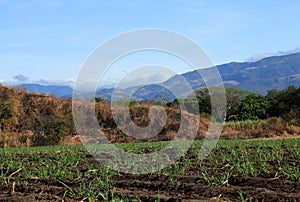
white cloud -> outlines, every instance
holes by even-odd
[[[20,74],[15,76],[14,75],[13,80],[6,80],[2,82],[7,85],[12,86],[23,84],[31,83],[30,78],[22,74]]]
[[[29,82],[30,80],[30,78],[22,74],[20,74],[15,76],[14,75],[14,80],[16,80],[18,82]]]
[[[69,86],[73,88],[75,83],[75,80],[73,79],[51,79],[47,80],[41,79],[37,81],[32,81],[32,83],[36,83],[42,85],[52,85],[65,86]]]
[[[118,88],[124,88],[141,85],[145,85],[157,83],[160,83],[168,79],[176,74],[171,68],[165,67],[158,65],[147,65],[134,70],[126,74],[117,84]]]
[[[97,85],[98,82],[99,81],[92,78],[80,78],[80,79],[76,81],[76,85],[75,85],[77,93],[78,92],[93,92],[95,89]]]
[[[63,86],[69,86],[73,88],[75,83],[75,79],[48,79],[32,80],[28,77],[21,74],[14,77],[13,80],[5,80],[0,79],[0,82],[10,86],[14,86],[24,84],[38,84],[46,86],[52,85]]]
[[[287,51],[280,51],[273,53],[264,53],[256,55],[253,56],[248,59],[247,61],[251,62],[255,62],[267,57],[278,56],[286,55],[295,53],[300,52],[300,47],[294,49],[293,50]]]

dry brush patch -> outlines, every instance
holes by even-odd
[[[22,90],[0,86],[0,135],[0,143],[2,147],[34,146],[41,145],[48,145],[71,144],[68,140],[72,140],[73,144],[80,144],[72,117],[72,101],[58,98],[53,96],[34,93],[28,93]],[[179,129],[182,122],[191,122],[191,115],[187,113],[182,116],[182,113],[178,107],[164,107],[167,116],[166,123],[162,129],[156,136],[149,139],[136,139],[125,133],[118,127],[112,115],[111,104],[102,102],[95,102],[95,111],[100,126],[102,130],[99,141],[105,137],[114,143],[138,142],[151,141],[166,141],[173,140]],[[274,117],[267,120],[257,121],[244,121],[225,124],[221,139],[244,139],[295,136],[299,136],[300,132],[300,127],[297,121],[286,122],[282,119]],[[138,126],[144,127],[149,125],[150,121],[149,116],[150,109],[155,105],[152,103],[138,103],[131,106],[129,110],[131,120]],[[199,140],[204,138],[210,125],[210,121],[208,116],[204,117],[200,117],[199,126],[196,139]]]

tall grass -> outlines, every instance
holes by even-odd
[[[225,126],[227,126],[239,129],[247,129],[249,128],[254,129],[260,126],[263,127],[265,127],[267,124],[267,120],[243,120],[241,121],[233,121],[227,122],[226,121]]]

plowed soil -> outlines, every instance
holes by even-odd
[[[115,195],[124,196],[135,199],[138,201],[154,201],[159,198],[162,201],[241,201],[240,194],[242,191],[244,197],[255,201],[300,201],[300,181],[293,181],[274,177],[276,173],[266,173],[256,177],[247,177],[235,175],[229,178],[228,182],[223,185],[210,185],[199,182],[199,166],[192,164],[189,168],[187,173],[183,175],[175,175],[176,180],[170,181],[170,177],[160,174],[149,174],[145,175],[121,174],[114,176],[112,180],[114,187],[112,191]],[[18,202],[41,201],[88,201],[84,199],[65,197],[66,188],[58,180],[42,179],[27,179],[25,184],[17,182],[15,186],[12,180],[8,185],[6,184],[0,184],[0,201],[14,201]],[[75,190],[79,188],[79,185],[71,181],[64,181],[65,184]],[[95,162],[94,158],[86,156],[85,162]],[[81,172],[85,172],[87,165],[81,165]],[[217,166],[212,164],[207,166]],[[22,179],[17,180],[22,181]]]

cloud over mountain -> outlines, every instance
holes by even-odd
[[[22,74],[20,74],[15,76],[14,75],[14,80],[16,80],[18,82],[29,82],[30,80],[30,78]]]
[[[248,62],[255,62],[260,60],[264,58],[275,56],[282,56],[291,54],[300,52],[300,47],[294,49],[293,50],[287,51],[279,51],[271,53],[264,53],[256,55],[253,56],[248,59]]]

